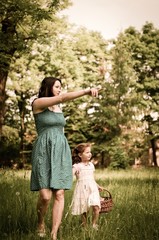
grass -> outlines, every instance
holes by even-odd
[[[80,217],[71,215],[69,211],[73,190],[66,191],[65,198],[65,210],[63,219],[59,234],[59,239],[68,240],[151,240],[159,240],[159,229],[158,225],[159,215],[159,169],[150,168],[148,169],[144,169],[120,171],[96,170],[95,177],[98,183],[108,189],[112,193],[114,204],[112,212],[105,214],[101,214],[99,221],[100,228],[98,232],[92,230],[91,225],[87,230],[83,230],[80,226]],[[37,221],[36,210],[37,192],[30,192],[29,185],[30,171],[20,171],[0,170],[0,239],[15,240],[30,240],[39,239],[35,233]],[[46,225],[48,229],[48,236],[44,239],[49,239],[49,232],[51,228],[51,205],[46,218]],[[91,223],[91,214],[88,219]]]

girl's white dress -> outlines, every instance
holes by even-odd
[[[93,164],[94,163],[89,162],[86,166],[84,163],[73,164],[73,168],[75,168],[75,172],[77,180],[77,181],[74,192],[72,202],[72,214],[75,215],[80,215],[85,212],[88,212],[90,206],[97,206],[101,207],[100,202],[100,197],[98,187],[96,182],[94,178],[94,174],[95,168]]]

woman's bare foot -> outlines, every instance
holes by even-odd
[[[57,240],[57,237],[55,233],[51,232],[51,240]]]
[[[95,229],[97,232],[99,227],[97,224],[93,224],[92,226],[94,230]]]

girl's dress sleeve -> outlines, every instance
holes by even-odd
[[[80,164],[74,164],[73,167],[73,172],[75,175],[77,180],[79,178],[80,168]]]
[[[80,165],[78,164],[74,164],[73,167],[75,169],[75,173],[76,172],[80,170]]]
[[[93,163],[91,162],[90,161],[91,168],[92,166],[93,171],[95,171],[95,168]]]

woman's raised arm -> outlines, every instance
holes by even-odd
[[[57,96],[49,97],[45,97],[37,98],[33,103],[33,112],[36,113],[36,112],[45,110],[48,107],[62,103],[68,101],[73,100],[77,98],[81,97],[85,95],[89,95],[93,97],[97,97],[99,89],[97,88],[90,88],[92,89],[87,89],[78,91],[63,93]]]

